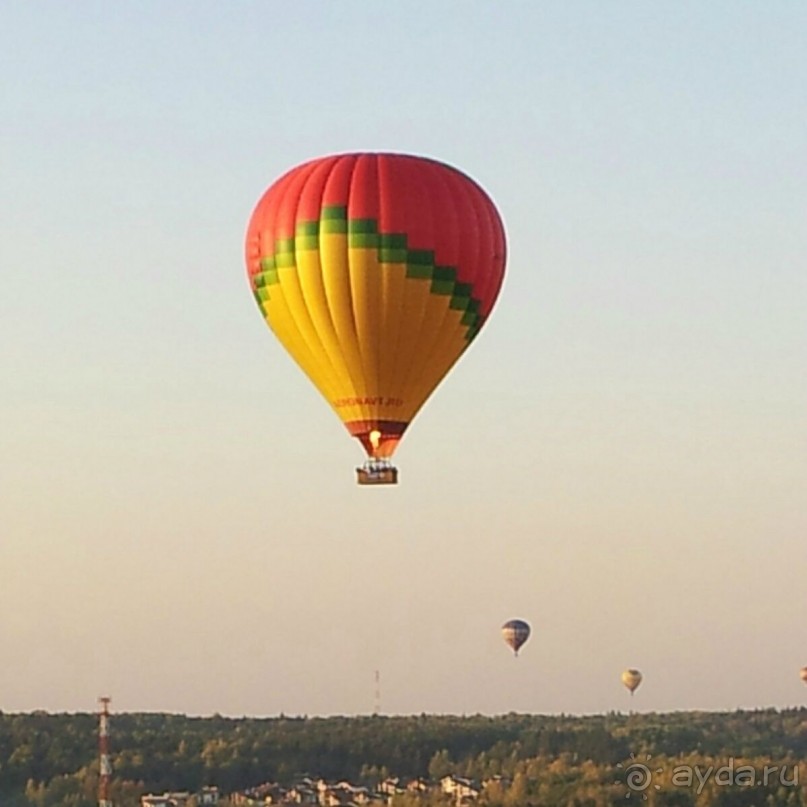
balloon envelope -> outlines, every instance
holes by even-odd
[[[514,619],[506,622],[502,627],[502,634],[505,642],[513,650],[515,655],[518,655],[518,650],[528,639],[531,631],[530,626],[525,621],[518,619]]]
[[[800,677],[803,682],[807,683],[807,665],[800,670]]]
[[[640,671],[632,668],[624,671],[621,676],[621,680],[623,684],[632,694],[642,682],[642,675]]]
[[[266,322],[371,459],[390,458],[410,423],[442,378],[472,342],[489,317],[503,280],[506,247],[503,223],[489,196],[472,180],[454,168],[430,159],[400,154],[358,153],[321,157],[291,169],[265,192],[252,214],[246,237],[246,258],[251,288]]]

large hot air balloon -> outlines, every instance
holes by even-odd
[[[518,657],[518,652],[520,648],[527,640],[530,634],[530,625],[521,619],[514,619],[506,622],[502,627],[502,633],[504,640],[509,647],[514,651],[514,655]]]
[[[475,182],[456,169],[431,159],[388,153],[352,153],[318,158],[290,170],[265,192],[252,214],[246,237],[246,257],[251,288],[268,325],[364,449],[369,460],[357,470],[359,483],[380,484],[398,482],[391,458],[409,424],[446,373],[468,347],[489,317],[503,281],[506,245],[502,221],[490,198]]]
[[[802,681],[806,684],[807,684],[807,666],[804,667],[800,669],[800,677]]]
[[[641,684],[643,676],[639,670],[630,668],[624,671],[621,675],[621,680],[623,684],[630,692],[632,697],[634,692],[638,687]]]

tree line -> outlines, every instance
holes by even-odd
[[[217,785],[225,794],[269,781],[289,784],[306,774],[331,780],[344,779],[370,786],[388,776],[437,780],[449,773],[481,781],[502,777],[508,786],[493,780],[479,798],[481,807],[551,806],[594,807],[626,802],[625,774],[632,761],[647,759],[667,772],[647,793],[647,803],[690,805],[806,805],[807,770],[800,782],[773,780],[762,785],[706,783],[700,788],[671,784],[669,771],[687,766],[717,769],[728,758],[761,768],[767,765],[798,771],[807,759],[807,709],[740,711],[728,713],[610,714],[580,717],[509,714],[500,716],[308,717],[251,718],[199,717],[158,713],[115,713],[111,725],[111,748],[114,773],[111,796],[117,807],[137,807],[141,793],[174,790],[198,791],[204,785]],[[0,714],[0,806],[9,807],[91,807],[97,803],[98,761],[97,716],[90,714]],[[399,796],[397,807],[411,807],[415,796]],[[417,802],[440,800],[439,794]]]

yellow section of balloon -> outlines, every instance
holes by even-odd
[[[409,422],[468,345],[462,311],[451,309],[449,296],[431,293],[429,281],[406,277],[406,265],[379,262],[376,249],[347,248],[347,237],[336,233],[321,236],[319,249],[297,249],[296,265],[278,268],[278,280],[262,307],[268,325],[344,422],[375,419]]]

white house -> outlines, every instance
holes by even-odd
[[[202,807],[214,807],[218,805],[220,796],[218,787],[212,786],[206,786],[202,788],[197,797],[198,804]]]
[[[468,800],[475,799],[479,796],[480,790],[471,780],[451,775],[442,778],[440,783],[442,792],[453,797],[457,803]]]
[[[141,796],[141,807],[185,807],[190,797],[190,792],[167,792],[161,795],[148,794]]]

